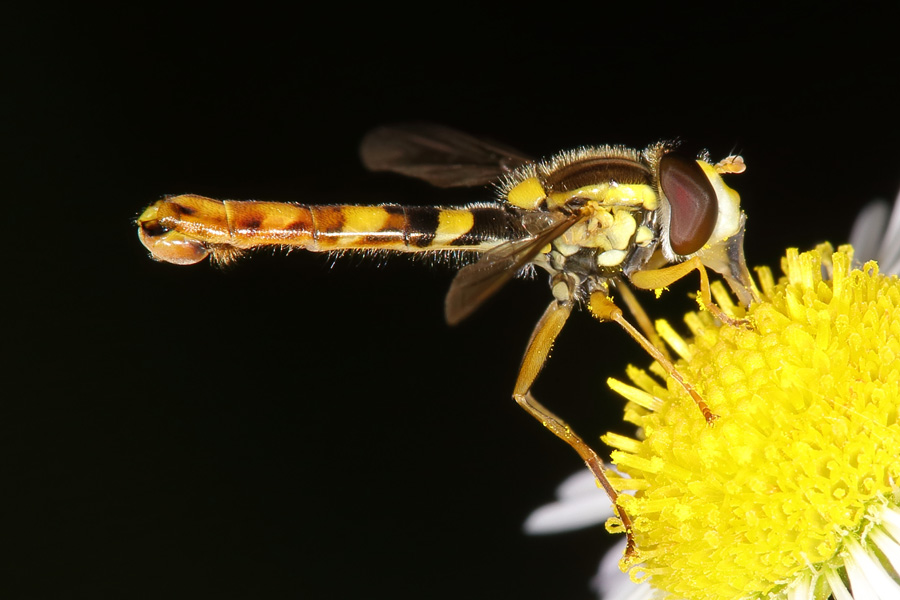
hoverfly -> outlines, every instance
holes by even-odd
[[[628,285],[643,289],[661,289],[697,269],[701,278],[701,301],[719,318],[731,320],[712,303],[706,267],[721,274],[745,306],[757,297],[746,267],[742,249],[745,219],[738,194],[724,183],[722,175],[745,170],[739,155],[713,164],[705,153],[695,160],[675,153],[673,143],[659,142],[639,151],[620,146],[585,147],[560,153],[545,161],[534,161],[509,148],[433,124],[412,124],[378,128],[362,140],[361,157],[369,170],[402,173],[441,187],[497,185],[498,200],[455,207],[316,205],[251,201],[221,201],[194,195],[169,196],[150,205],[137,219],[139,237],[155,259],[180,264],[195,264],[209,256],[214,262],[230,262],[244,251],[265,246],[297,247],[316,252],[355,250],[445,254],[473,258],[454,278],[446,299],[445,314],[450,325],[460,322],[513,277],[541,268],[548,273],[553,300],[537,324],[528,343],[512,395],[519,405],[577,451],[610,497],[629,538],[629,554],[634,552],[630,518],[617,504],[618,495],[606,477],[602,460],[569,426],[538,403],[529,391],[574,306],[586,304],[597,319],[617,322],[689,392],[709,423],[715,418],[699,394],[679,375]],[[616,290],[641,328],[632,326],[610,296]]]

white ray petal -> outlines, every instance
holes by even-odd
[[[890,220],[884,233],[878,255],[879,260],[883,263],[882,270],[886,272],[896,273],[896,269],[900,260],[900,194],[898,194],[893,207]]]
[[[886,275],[900,275],[900,255],[899,255],[883,260],[879,263],[880,272]]]
[[[592,474],[587,469],[571,475],[558,486],[556,494],[559,500],[542,506],[534,510],[527,518],[524,524],[525,533],[539,535],[575,530],[604,523],[613,513],[611,502],[603,490],[599,488]]]
[[[556,489],[556,496],[561,499],[578,496],[598,490],[597,483],[592,473],[586,469],[582,469],[566,478]]]
[[[527,518],[524,524],[524,531],[529,534],[544,534],[575,530],[604,523],[613,513],[609,499],[603,491],[595,489],[590,493],[547,504],[536,509]]]
[[[894,540],[900,542],[900,513],[890,508],[887,508],[878,514],[878,517],[881,525],[890,536],[894,538]]]
[[[791,584],[787,591],[787,600],[810,600],[813,598],[812,593],[812,577],[810,573],[804,573],[795,581]]]
[[[851,584],[855,598],[879,598],[885,600],[895,600],[900,598],[900,587],[885,570],[877,558],[864,548],[855,539],[849,538],[844,542],[849,552],[850,559],[845,558],[845,564]],[[865,586],[864,590],[858,590],[858,586]]]
[[[890,211],[888,204],[883,201],[879,200],[867,204],[860,212],[856,218],[852,227],[850,237],[850,243],[855,249],[854,257],[862,264],[869,260],[878,258],[880,248],[884,235]]]
[[[885,533],[879,528],[874,528],[869,535],[870,539],[875,543],[894,568],[895,573],[900,573],[900,545],[892,538]]]
[[[654,592],[654,588],[648,584],[636,584],[630,580],[629,576],[618,568],[618,563],[625,550],[627,539],[622,539],[606,553],[600,564],[598,571],[591,583],[591,587],[602,600],[645,600],[650,598]]]
[[[827,581],[831,589],[834,600],[855,600],[847,589],[837,572],[832,569],[826,569],[824,573]],[[858,600],[862,600],[862,595]]]

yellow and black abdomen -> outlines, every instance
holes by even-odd
[[[148,207],[138,219],[140,239],[156,259],[179,264],[194,264],[212,254],[214,260],[228,261],[236,252],[266,246],[298,247],[311,251],[372,250],[405,252],[471,251],[483,252],[503,242],[527,236],[519,209],[501,203],[477,203],[454,208],[390,205],[368,206],[340,205],[329,206],[250,201],[222,201],[194,195],[181,195],[165,198]]]

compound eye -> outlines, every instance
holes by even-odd
[[[684,256],[698,251],[708,242],[716,225],[718,214],[718,202],[714,188],[701,167],[696,161],[673,154],[666,154],[660,159],[659,170],[661,191],[670,205],[669,239],[672,250],[677,254]]]

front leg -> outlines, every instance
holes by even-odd
[[[737,327],[748,327],[749,323],[743,319],[737,319],[727,314],[712,301],[709,278],[705,267],[698,257],[694,256],[686,261],[662,268],[633,272],[629,278],[636,287],[649,290],[660,290],[683,278],[692,271],[697,270],[700,275],[700,303],[702,308],[709,311],[715,318],[719,319],[722,323]]]

